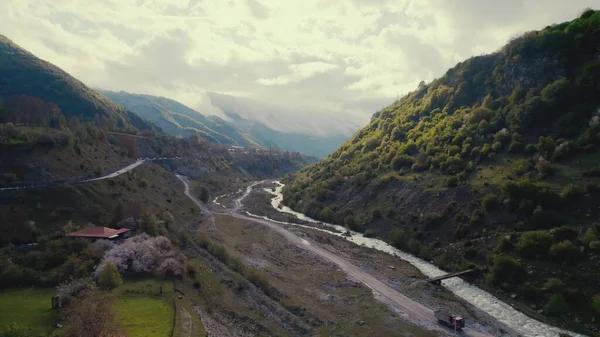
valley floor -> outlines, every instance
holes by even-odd
[[[241,219],[222,214],[215,219],[217,230],[209,233],[211,237],[226,247],[229,252],[243,259],[246,264],[265,271],[271,283],[286,296],[286,301],[301,308],[302,318],[319,320],[318,335],[328,336],[332,335],[423,336],[444,335],[454,333],[437,324],[428,309],[441,309],[468,317],[467,324],[470,328],[461,335],[472,336],[500,335],[503,330],[505,336],[516,335],[507,328],[442,288],[430,285],[424,281],[425,277],[415,268],[406,262],[385,253],[369,248],[358,246],[343,239],[314,229],[273,223],[300,239],[299,244],[279,229],[249,218]],[[273,210],[270,204],[270,196],[257,187],[243,202],[249,212],[284,221],[290,220]],[[392,293],[376,296],[373,291],[350,272],[314,253],[314,249],[321,249],[359,271],[355,274],[360,278],[368,277],[374,280],[371,284],[379,282]],[[385,297],[409,297],[407,307],[400,307]],[[218,199],[223,206],[235,206],[235,196]],[[217,212],[225,212],[223,207],[213,203],[213,209]],[[411,309],[410,302],[416,304]]]
[[[271,186],[268,182],[253,189],[251,194],[243,194],[245,186],[237,192],[218,200],[222,205],[211,203],[209,209],[195,198],[186,178],[179,177],[183,183],[182,190],[200,209],[205,219],[198,227],[192,223],[188,228],[190,238],[195,238],[201,233],[225,248],[227,254],[247,267],[266,276],[271,295],[255,286],[257,282],[237,268],[222,262],[214,253],[195,244],[187,248],[188,255],[201,263],[202,283],[197,291],[186,285],[185,308],[177,318],[177,335],[195,335],[205,328],[208,335],[231,336],[436,336],[454,335],[454,331],[438,325],[431,310],[441,309],[467,317],[467,329],[460,336],[516,336],[517,334],[442,288],[428,284],[421,273],[407,262],[383,252],[351,243],[338,236],[319,231],[317,227],[282,224],[275,221],[253,218],[242,214],[242,210],[287,222],[288,217],[276,212],[270,205],[271,196],[259,187]]]

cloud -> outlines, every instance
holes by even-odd
[[[289,72],[288,74],[280,76],[273,78],[266,78],[268,79],[261,78],[256,81],[257,83],[269,86],[274,85],[285,85],[293,82],[297,82],[314,76],[320,73],[326,73],[330,70],[337,68],[337,65],[328,63],[320,62],[305,62],[307,63],[296,64],[292,64],[288,66]]]
[[[415,88],[421,80],[428,81],[443,75],[446,69],[471,56],[495,51],[515,35],[576,17],[585,7],[597,5],[597,0],[508,0],[503,2],[474,0],[353,0],[349,1],[319,0],[286,1],[274,0],[240,0],[218,1],[184,0],[3,0],[0,12],[0,32],[38,56],[57,65],[93,87],[159,95],[179,100],[208,114],[220,114],[225,105],[235,102],[236,107],[257,119],[264,118],[280,129],[291,127],[308,132],[347,132],[367,122],[372,114],[401,95]]]

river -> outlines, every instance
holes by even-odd
[[[442,285],[450,291],[472,305],[488,314],[524,336],[537,337],[560,337],[560,333],[581,337],[585,336],[557,328],[536,320],[522,313],[485,291],[458,278],[453,278],[442,281]],[[418,269],[427,277],[439,276],[447,273],[430,263],[398,249],[379,239],[363,237],[361,233],[350,231],[350,236],[344,236],[336,232],[328,232],[333,235],[341,236],[354,243],[379,250],[395,256],[406,261]],[[345,233],[347,229],[341,226],[314,220],[301,213],[297,212],[282,204],[283,199],[282,190],[285,185],[276,180],[277,188],[273,189],[265,188],[264,190],[273,195],[271,202],[272,207],[282,213],[292,215],[301,220],[311,223],[318,223]],[[241,202],[252,190],[257,184],[250,185],[244,195],[236,201],[241,207]],[[279,223],[293,225],[299,224],[283,222],[261,217]],[[325,232],[329,231],[318,229]],[[259,217],[249,213],[252,216]]]

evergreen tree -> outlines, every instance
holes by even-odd
[[[102,271],[98,280],[98,284],[101,289],[106,290],[111,290],[122,284],[122,279],[120,274],[116,267],[111,263],[107,262],[104,267],[103,271]]]

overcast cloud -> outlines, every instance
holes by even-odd
[[[392,102],[396,96],[414,89],[421,80],[429,81],[442,75],[447,68],[468,57],[496,50],[518,33],[574,18],[586,7],[599,7],[597,0],[342,0],[17,0],[1,0],[0,5],[0,33],[42,58],[57,65],[92,87],[165,96],[182,102],[206,114],[221,114],[212,103],[208,92],[219,93],[219,101],[236,100],[230,96],[244,96],[249,98],[236,103],[258,101],[281,110],[280,120],[290,119],[294,130],[307,130],[321,133],[354,129],[365,123],[375,111]],[[315,120],[324,115],[325,127],[315,129]],[[260,115],[260,108],[254,106],[253,113]]]

